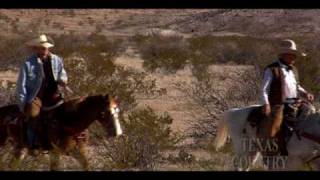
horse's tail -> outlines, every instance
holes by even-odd
[[[0,107],[0,147],[2,147],[5,143],[9,135],[8,131],[10,122],[9,118],[10,119],[12,115],[12,114],[16,114],[15,115],[20,113],[19,107],[18,106],[14,104],[15,105],[9,105],[2,107]]]
[[[0,148],[4,145],[7,139],[8,135],[7,130],[7,126],[5,125],[0,125]]]
[[[214,144],[216,150],[218,150],[224,146],[227,140],[228,136],[228,129],[226,119],[227,121],[227,112],[223,117],[218,124],[217,136],[216,136]]]
[[[2,147],[2,145],[3,147],[8,137],[7,131],[5,129],[5,131],[0,133],[0,150]]]

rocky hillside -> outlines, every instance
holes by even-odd
[[[96,31],[110,36],[114,35],[121,36],[129,36],[140,33],[141,34],[151,33],[155,31],[160,31],[181,33],[188,36],[192,35],[207,34],[217,35],[270,36],[275,37],[297,35],[312,35],[317,34],[320,27],[320,10],[302,10],[296,9],[292,10],[270,9],[192,9],[112,9],[93,9],[89,10],[85,9],[65,9],[40,9],[16,10],[2,9],[0,12],[0,31],[2,35],[27,33],[33,31],[56,33],[71,32],[85,34]]]

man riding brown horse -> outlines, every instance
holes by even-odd
[[[282,155],[287,155],[283,136],[279,136],[281,127],[282,127],[284,121],[288,120],[290,118],[296,118],[297,110],[298,109],[296,105],[300,103],[299,93],[310,102],[314,101],[314,96],[299,85],[298,74],[297,68],[294,65],[295,61],[298,56],[305,56],[305,54],[298,51],[295,42],[291,40],[287,39],[281,42],[281,51],[279,54],[279,59],[274,62],[266,67],[263,78],[262,89],[262,99],[263,105],[262,109],[263,113],[267,118],[262,120],[258,136],[265,138],[273,138],[280,137],[282,138],[277,138],[280,151]]]
[[[37,139],[39,136],[37,128],[42,127],[41,133],[47,128],[46,122],[42,115],[46,114],[45,110],[51,109],[63,103],[63,97],[57,86],[66,87],[67,81],[67,75],[63,65],[62,59],[58,56],[50,52],[49,49],[54,46],[52,40],[45,35],[41,35],[38,37],[28,42],[26,46],[30,47],[33,53],[22,65],[20,71],[17,83],[17,96],[19,108],[26,116],[27,132],[27,139],[28,144],[32,149],[36,148]],[[44,138],[46,143],[48,143],[46,132]],[[39,119],[41,114],[41,120]]]
[[[64,102],[64,103],[50,111],[53,117],[50,122],[49,139],[52,146],[45,150],[44,152],[48,152],[50,156],[50,168],[54,170],[59,167],[59,156],[62,154],[74,156],[82,165],[85,169],[89,169],[89,163],[86,157],[87,152],[86,148],[88,144],[89,131],[88,128],[94,122],[98,122],[106,132],[106,141],[110,138],[118,137],[123,134],[122,128],[120,122],[120,109],[119,105],[115,99],[107,94],[103,95],[96,95],[71,99]],[[0,150],[9,141],[13,146],[13,158],[11,161],[10,166],[19,164],[25,157],[28,153],[29,148],[23,142],[21,132],[23,131],[22,122],[24,118],[18,118],[24,115],[16,104],[0,107]]]

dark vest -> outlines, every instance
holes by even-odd
[[[270,105],[282,104],[284,101],[285,100],[283,96],[283,74],[281,70],[280,64],[277,62],[275,62],[265,67],[270,69],[273,75],[273,77],[272,81],[270,85],[270,89],[269,91],[268,98]],[[299,77],[297,68],[294,66],[292,66],[292,70],[295,76],[297,83],[298,85],[299,83]]]
[[[44,62],[43,63],[44,77],[41,87],[37,96],[38,97],[42,100],[42,104],[45,106],[50,106],[55,104],[55,100],[53,98],[55,94],[56,94],[58,90],[58,86],[56,81],[54,79],[52,71],[50,55],[49,58]]]

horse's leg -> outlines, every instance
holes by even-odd
[[[11,126],[13,127],[8,127],[7,132],[6,130],[8,137],[9,135],[12,137],[13,143],[13,157],[9,165],[11,169],[17,169],[19,166],[21,162],[25,157],[28,153],[28,152],[27,148],[25,148],[22,140],[20,134],[19,130],[21,130],[22,129],[18,126]]]
[[[90,170],[89,164],[86,154],[87,156],[87,147],[89,135],[87,130],[85,134],[85,139],[81,140],[78,141],[79,150],[81,159],[82,159],[82,164],[84,169],[86,170]]]
[[[254,156],[251,157],[253,157],[251,163],[250,161],[249,167],[245,170],[248,171],[252,168],[255,167],[256,163],[258,162],[259,158],[263,157],[262,156],[261,152],[255,152]]]
[[[317,160],[315,160],[312,164],[314,169],[318,171],[320,170],[320,163],[319,159]]]
[[[301,170],[303,163],[302,159],[297,156],[288,156],[287,165],[287,170],[291,170],[295,171],[297,170]]]
[[[7,130],[5,127],[1,127],[0,130],[0,147],[2,147],[5,143],[7,139],[8,135]]]
[[[78,161],[82,166],[83,169],[86,170],[90,170],[89,167],[89,163],[86,155],[87,153],[87,145],[89,136],[88,131],[85,131],[85,132],[81,134],[83,134],[82,138],[76,137],[75,140],[77,144],[78,148],[77,147],[77,152],[74,154],[77,156],[75,156]]]
[[[314,155],[313,153],[315,149],[314,148],[314,142],[305,138],[301,138],[300,140],[296,134],[294,134],[289,141],[287,145],[288,152],[287,167],[290,170],[300,170],[307,167],[305,163],[311,159],[308,158],[310,158]]]
[[[18,144],[16,144],[15,146],[14,144],[14,149],[13,158],[12,158],[10,163],[9,166],[12,169],[17,169],[20,165],[22,160],[24,159],[28,152],[26,148],[22,148],[22,146]]]
[[[248,140],[248,136],[246,136],[242,133],[242,129],[237,129],[234,127],[230,126],[230,134],[232,141],[233,147],[236,153],[236,155],[234,161],[233,161],[236,171],[249,171],[252,161],[252,156],[256,155],[250,153],[245,145],[246,140]],[[248,133],[250,132],[249,130]]]
[[[50,159],[50,170],[53,171],[57,171],[59,167],[60,159],[60,149],[59,151],[58,147],[53,147],[53,149],[49,151]]]
[[[70,136],[68,138],[67,136],[63,142],[63,148],[66,154],[68,154],[73,151],[76,146],[76,141],[72,138],[74,137]]]
[[[87,154],[86,147],[86,143],[82,142],[78,142],[78,149],[77,147],[75,153],[74,151],[74,156],[78,161],[81,165],[83,169],[87,171],[91,169],[89,169],[89,164],[86,154]]]

